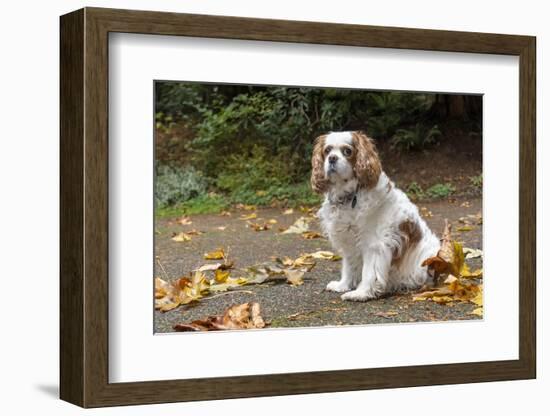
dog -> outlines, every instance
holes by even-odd
[[[373,140],[361,131],[346,131],[326,133],[315,140],[312,158],[311,186],[314,191],[324,195],[324,201],[317,214],[321,222],[322,230],[336,250],[342,254],[343,261],[340,279],[329,282],[325,290],[342,293],[341,299],[351,301],[365,301],[393,293],[413,290],[433,283],[434,276],[421,262],[434,255],[440,250],[440,241],[420,216],[417,208],[401,190],[397,188],[384,172]]]

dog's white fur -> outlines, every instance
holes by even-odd
[[[433,281],[426,267],[421,266],[423,260],[435,255],[440,247],[440,242],[420,216],[417,208],[401,190],[397,189],[382,170],[374,145],[368,137],[359,132],[338,132],[319,137],[316,142],[312,164],[312,186],[317,191],[325,194],[324,201],[318,213],[324,231],[333,245],[344,256],[340,280],[331,281],[327,286],[327,291],[346,292],[341,296],[343,300],[364,301],[389,293],[418,288]]]

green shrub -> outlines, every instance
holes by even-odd
[[[220,195],[209,193],[210,194],[201,195],[179,204],[158,208],[155,213],[157,217],[161,218],[168,217],[175,217],[183,215],[208,214],[215,214],[227,209],[230,205],[227,199]]]
[[[207,191],[207,182],[200,172],[191,167],[185,168],[178,168],[165,165],[157,166],[155,189],[155,196],[157,207],[165,207],[182,203],[198,196],[205,194]]]
[[[479,175],[470,177],[470,182],[473,187],[478,188],[482,188],[483,184],[483,175],[481,174]]]
[[[426,190],[426,195],[430,197],[431,198],[445,198],[451,195],[456,190],[454,186],[448,183],[444,184],[436,184],[432,186]]]
[[[409,198],[413,200],[418,200],[422,199],[425,195],[423,190],[420,185],[416,182],[412,182],[406,187],[405,191]]]
[[[391,139],[392,147],[401,150],[415,150],[422,149],[427,146],[435,143],[441,135],[441,133],[437,125],[432,126],[431,128],[426,126],[422,123],[416,123],[413,129],[398,129],[395,134]]]

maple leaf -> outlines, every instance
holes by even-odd
[[[174,329],[181,332],[190,331],[204,331],[227,330],[250,329],[257,329],[264,328],[266,325],[261,315],[260,306],[256,301],[242,304],[230,306],[222,315],[213,316],[209,316],[201,320],[196,320],[189,323],[175,324]]]

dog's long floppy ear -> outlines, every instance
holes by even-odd
[[[370,189],[376,186],[381,172],[381,164],[373,141],[362,132],[358,131],[352,133],[352,137],[355,150],[355,160],[354,171],[360,187]]]
[[[323,151],[325,144],[326,139],[326,135],[322,135],[315,139],[312,157],[312,162],[311,185],[313,190],[318,193],[325,193],[328,188],[328,181],[325,176],[324,167],[324,160]]]

